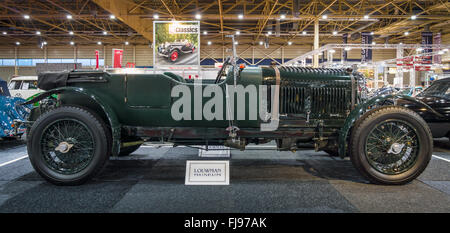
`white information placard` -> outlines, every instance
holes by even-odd
[[[230,149],[229,147],[221,146],[208,146],[208,150],[206,150],[206,146],[203,146],[201,147],[205,149],[203,150],[199,149],[199,153],[198,156],[201,157],[224,157],[229,158],[230,156]]]
[[[229,161],[209,160],[188,160],[186,163],[186,168],[185,185],[229,185],[229,175],[230,177],[229,168]]]

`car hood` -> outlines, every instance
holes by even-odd
[[[416,99],[426,104],[432,108],[432,109],[446,117],[448,120],[450,117],[450,100],[444,98],[432,96],[417,96]],[[422,106],[416,103],[407,100],[401,99],[400,98],[397,102],[398,105],[404,106],[413,110],[417,112],[425,118],[430,118],[434,114],[432,114]]]

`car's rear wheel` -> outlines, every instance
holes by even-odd
[[[177,50],[175,50],[171,52],[170,56],[170,60],[173,62],[175,62],[178,58],[179,54]]]
[[[363,115],[358,125],[356,125],[352,132],[350,144],[351,151],[350,156],[352,162],[359,172],[373,183],[384,184],[404,184],[411,181],[421,174],[426,167],[431,158],[433,146],[431,131],[424,120],[416,113],[403,107],[395,106],[387,106],[375,109]]]
[[[107,138],[109,135],[99,117],[84,108],[71,106],[65,106],[48,111],[38,118],[31,128],[27,144],[30,161],[36,171],[44,178],[50,182],[57,185],[76,185],[84,183],[100,171],[109,157],[110,151]]]

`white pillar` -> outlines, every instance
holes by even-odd
[[[319,48],[319,21],[317,18],[314,23],[314,47],[313,49],[315,50]],[[314,68],[318,68],[319,66],[319,54],[314,54],[313,61],[313,66]]]
[[[394,87],[403,87],[403,73],[402,66],[397,66],[397,72],[394,81]],[[398,45],[396,53],[396,58],[398,59],[403,58],[403,51],[404,51],[401,45]]]
[[[15,53],[15,58],[14,65],[15,63],[14,73],[17,77],[18,74],[18,63],[17,65],[18,60],[17,62],[18,56],[18,47],[16,46],[14,51]]]
[[[378,74],[379,76],[378,67],[376,66],[374,66],[374,88],[377,89],[379,88],[378,81],[379,81]]]

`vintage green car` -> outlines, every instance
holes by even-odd
[[[407,96],[378,96],[372,99],[366,99],[365,79],[361,74],[350,69],[332,69],[266,66],[268,67],[238,67],[227,59],[214,82],[188,82],[178,75],[169,72],[158,74],[120,74],[101,71],[83,70],[54,74],[48,73],[39,76],[39,88],[48,90],[27,103],[42,102],[33,109],[28,120],[28,152],[32,165],[39,174],[50,182],[60,185],[74,185],[83,183],[99,172],[110,156],[127,155],[136,150],[142,143],[167,142],[175,145],[223,145],[244,150],[248,143],[262,144],[275,140],[278,150],[295,151],[300,148],[310,147],[343,157],[348,156],[359,172],[374,184],[404,184],[416,178],[426,167],[432,155],[433,144],[430,129],[420,116],[407,108],[395,105],[398,99],[407,100],[428,108],[426,104]],[[54,94],[59,95],[56,100],[47,98]]]

